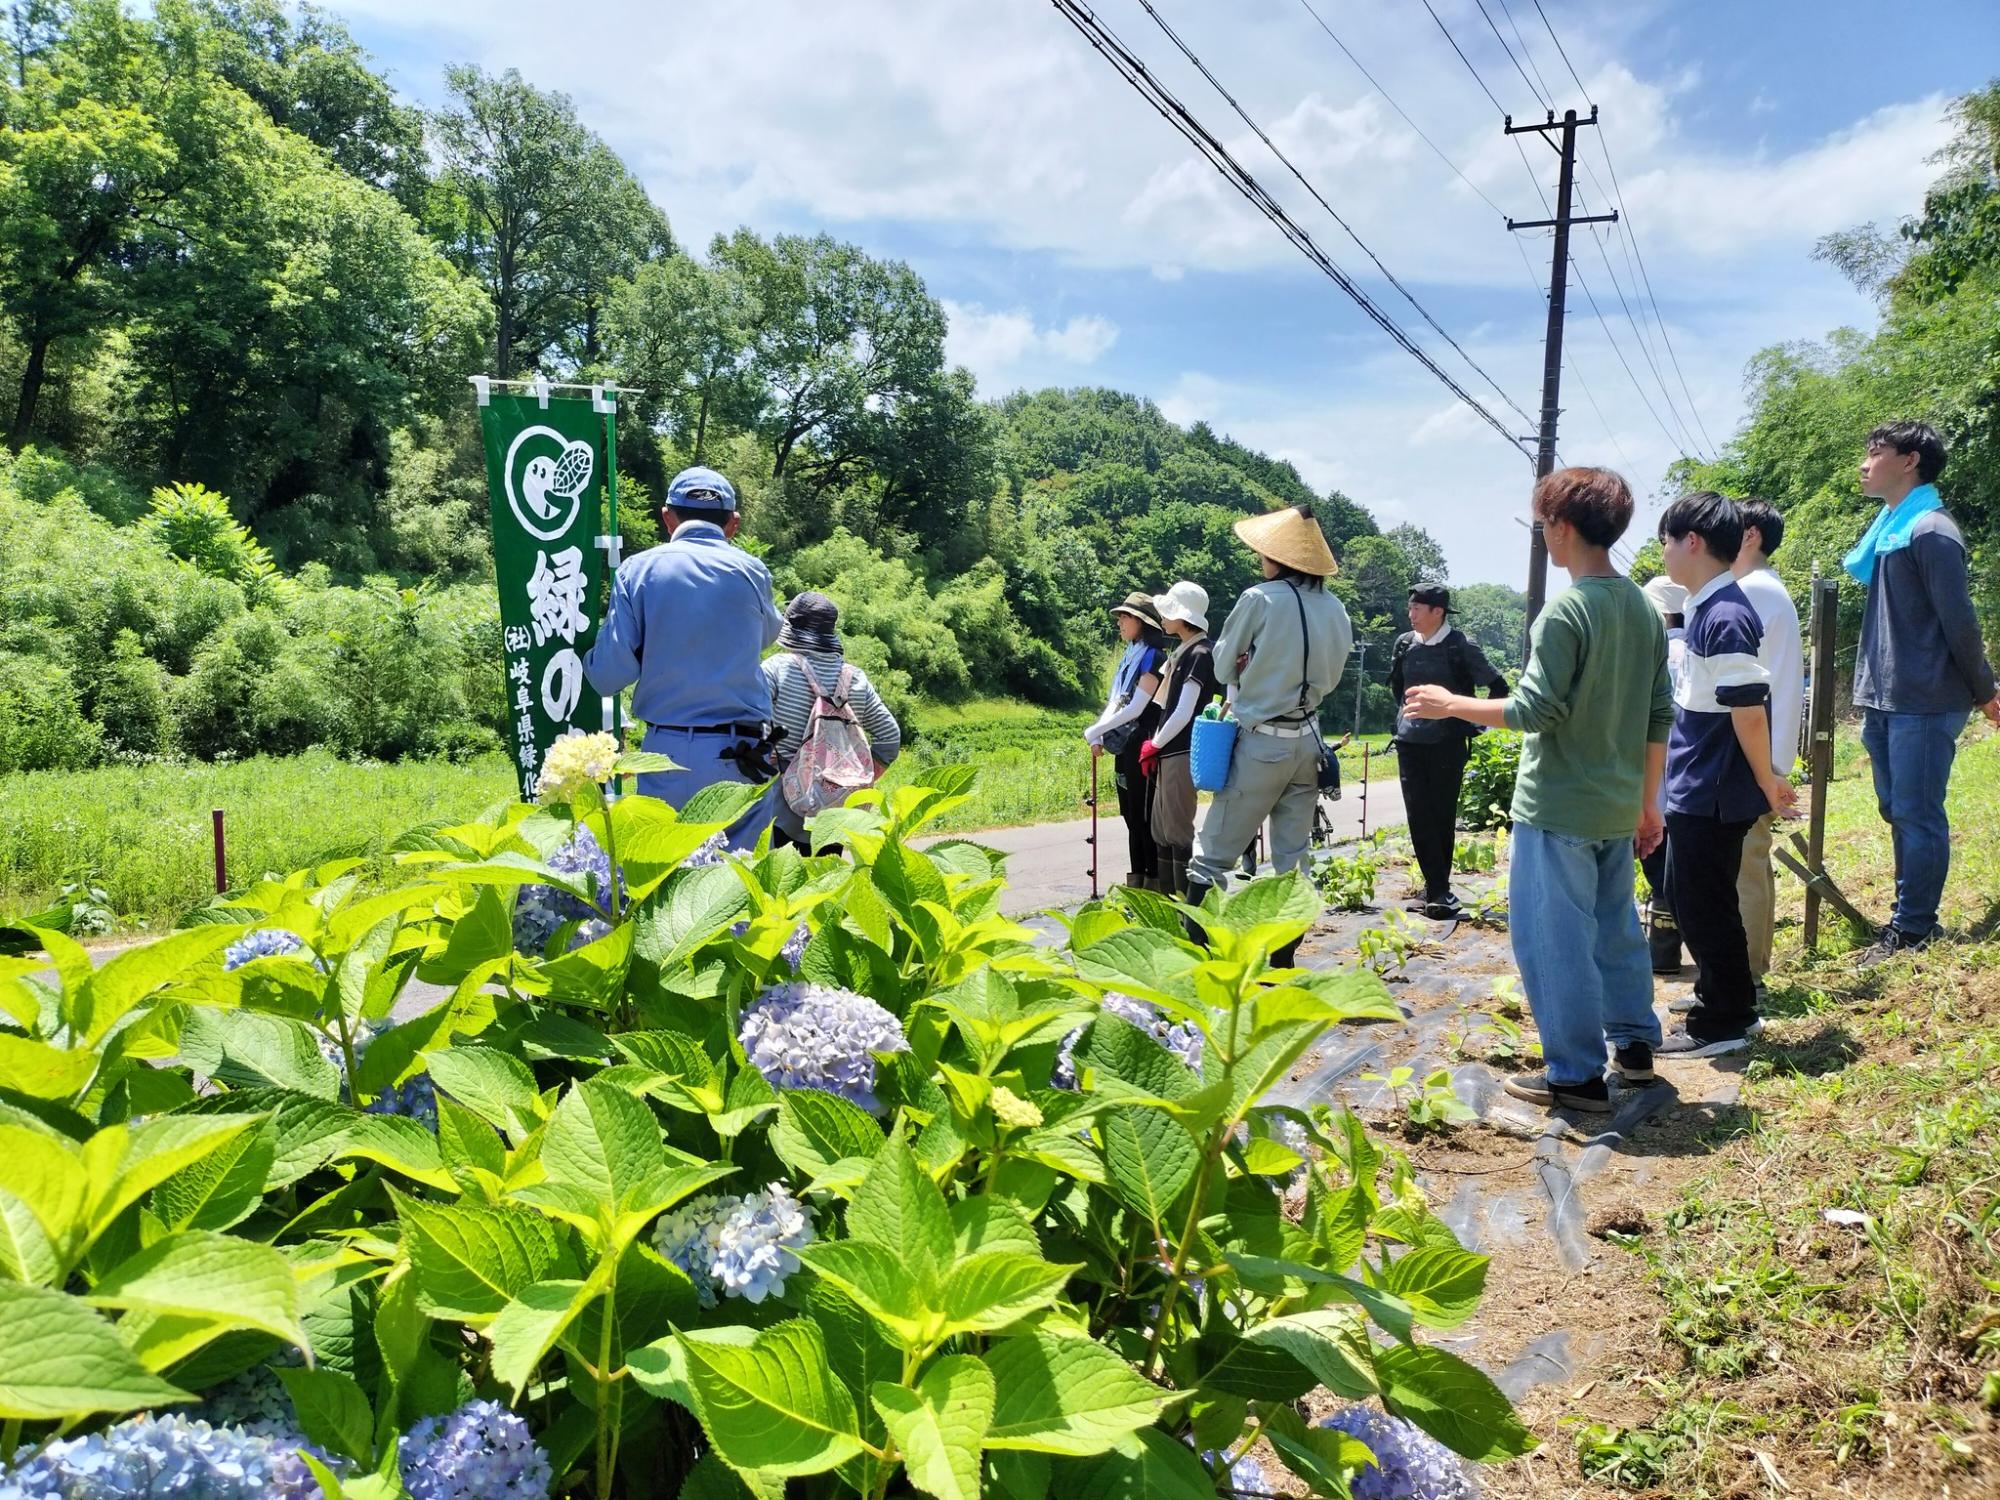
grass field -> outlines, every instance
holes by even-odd
[[[1718,1131],[1718,1152],[1646,1255],[1664,1305],[1653,1383],[1662,1415],[1645,1425],[1588,1432],[1584,1468],[1603,1484],[1690,1499],[1770,1493],[1754,1455],[1770,1454],[1794,1493],[1868,1496],[1883,1499],[1992,1494],[2000,1451],[2000,1181],[1992,1151],[2000,1130],[2000,867],[2000,735],[1979,730],[1962,746],[1950,793],[1955,857],[1942,914],[1950,941],[1867,974],[1855,973],[1841,954],[1800,952],[1796,924],[1782,937],[1765,1038],[1746,1071],[1739,1116]],[[1828,873],[1867,914],[1885,919],[1893,898],[1893,858],[1858,745],[1842,736],[1828,818]],[[1837,920],[1824,929],[1840,945],[1847,936]]]
[[[105,767],[79,773],[27,773],[0,777],[0,914],[30,912],[53,900],[66,882],[89,881],[104,889],[121,930],[161,930],[214,889],[209,811],[223,808],[230,881],[297,868],[333,850],[379,855],[387,843],[417,822],[470,817],[513,794],[508,761],[496,755],[469,762],[354,763],[317,752],[223,764],[165,763]],[[918,709],[909,746],[886,781],[892,788],[930,766],[964,762],[982,769],[970,803],[944,818],[940,831],[961,831],[1086,817],[1090,761],[1080,736],[1091,715],[1057,713],[1008,699]],[[1342,758],[1349,779],[1361,775],[1360,740]],[[1371,775],[1394,775],[1393,757],[1373,757]],[[1102,768],[1104,806],[1116,805],[1107,767]]]

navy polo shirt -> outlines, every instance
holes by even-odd
[[[1692,596],[1687,604],[1683,667],[1675,686],[1675,718],[1669,741],[1665,786],[1667,812],[1706,817],[1727,823],[1753,821],[1770,808],[1737,738],[1730,710],[1770,702],[1770,675],[1758,658],[1763,628],[1752,604],[1730,575],[1724,572]]]

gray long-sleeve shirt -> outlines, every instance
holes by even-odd
[[[1340,599],[1322,588],[1300,588],[1279,579],[1254,586],[1240,595],[1213,647],[1216,676],[1223,684],[1235,686],[1234,713],[1241,722],[1251,725],[1312,714],[1339,683],[1352,647],[1352,626]],[[1239,672],[1237,662],[1247,651],[1249,659]]]
[[[1853,702],[1859,707],[1902,713],[1940,713],[1964,710],[1991,701],[1997,691],[1994,672],[1986,657],[1969,590],[1966,546],[1956,522],[1944,511],[1932,511],[1916,521],[1907,546],[1878,556],[1867,596],[1853,682]]]

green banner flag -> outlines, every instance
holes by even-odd
[[[618,731],[616,701],[590,692],[582,665],[604,610],[607,572],[617,561],[616,527],[605,525],[607,512],[615,518],[615,392],[596,387],[581,397],[553,396],[545,384],[528,384],[508,394],[494,388],[504,383],[477,377],[488,476],[496,578],[500,601],[506,697],[522,798],[532,800],[541,764],[554,740],[572,732]]]

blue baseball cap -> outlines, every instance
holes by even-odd
[[[697,466],[686,469],[675,476],[669,487],[666,502],[671,507],[691,510],[708,509],[733,513],[738,507],[736,493],[728,480],[712,469]]]

